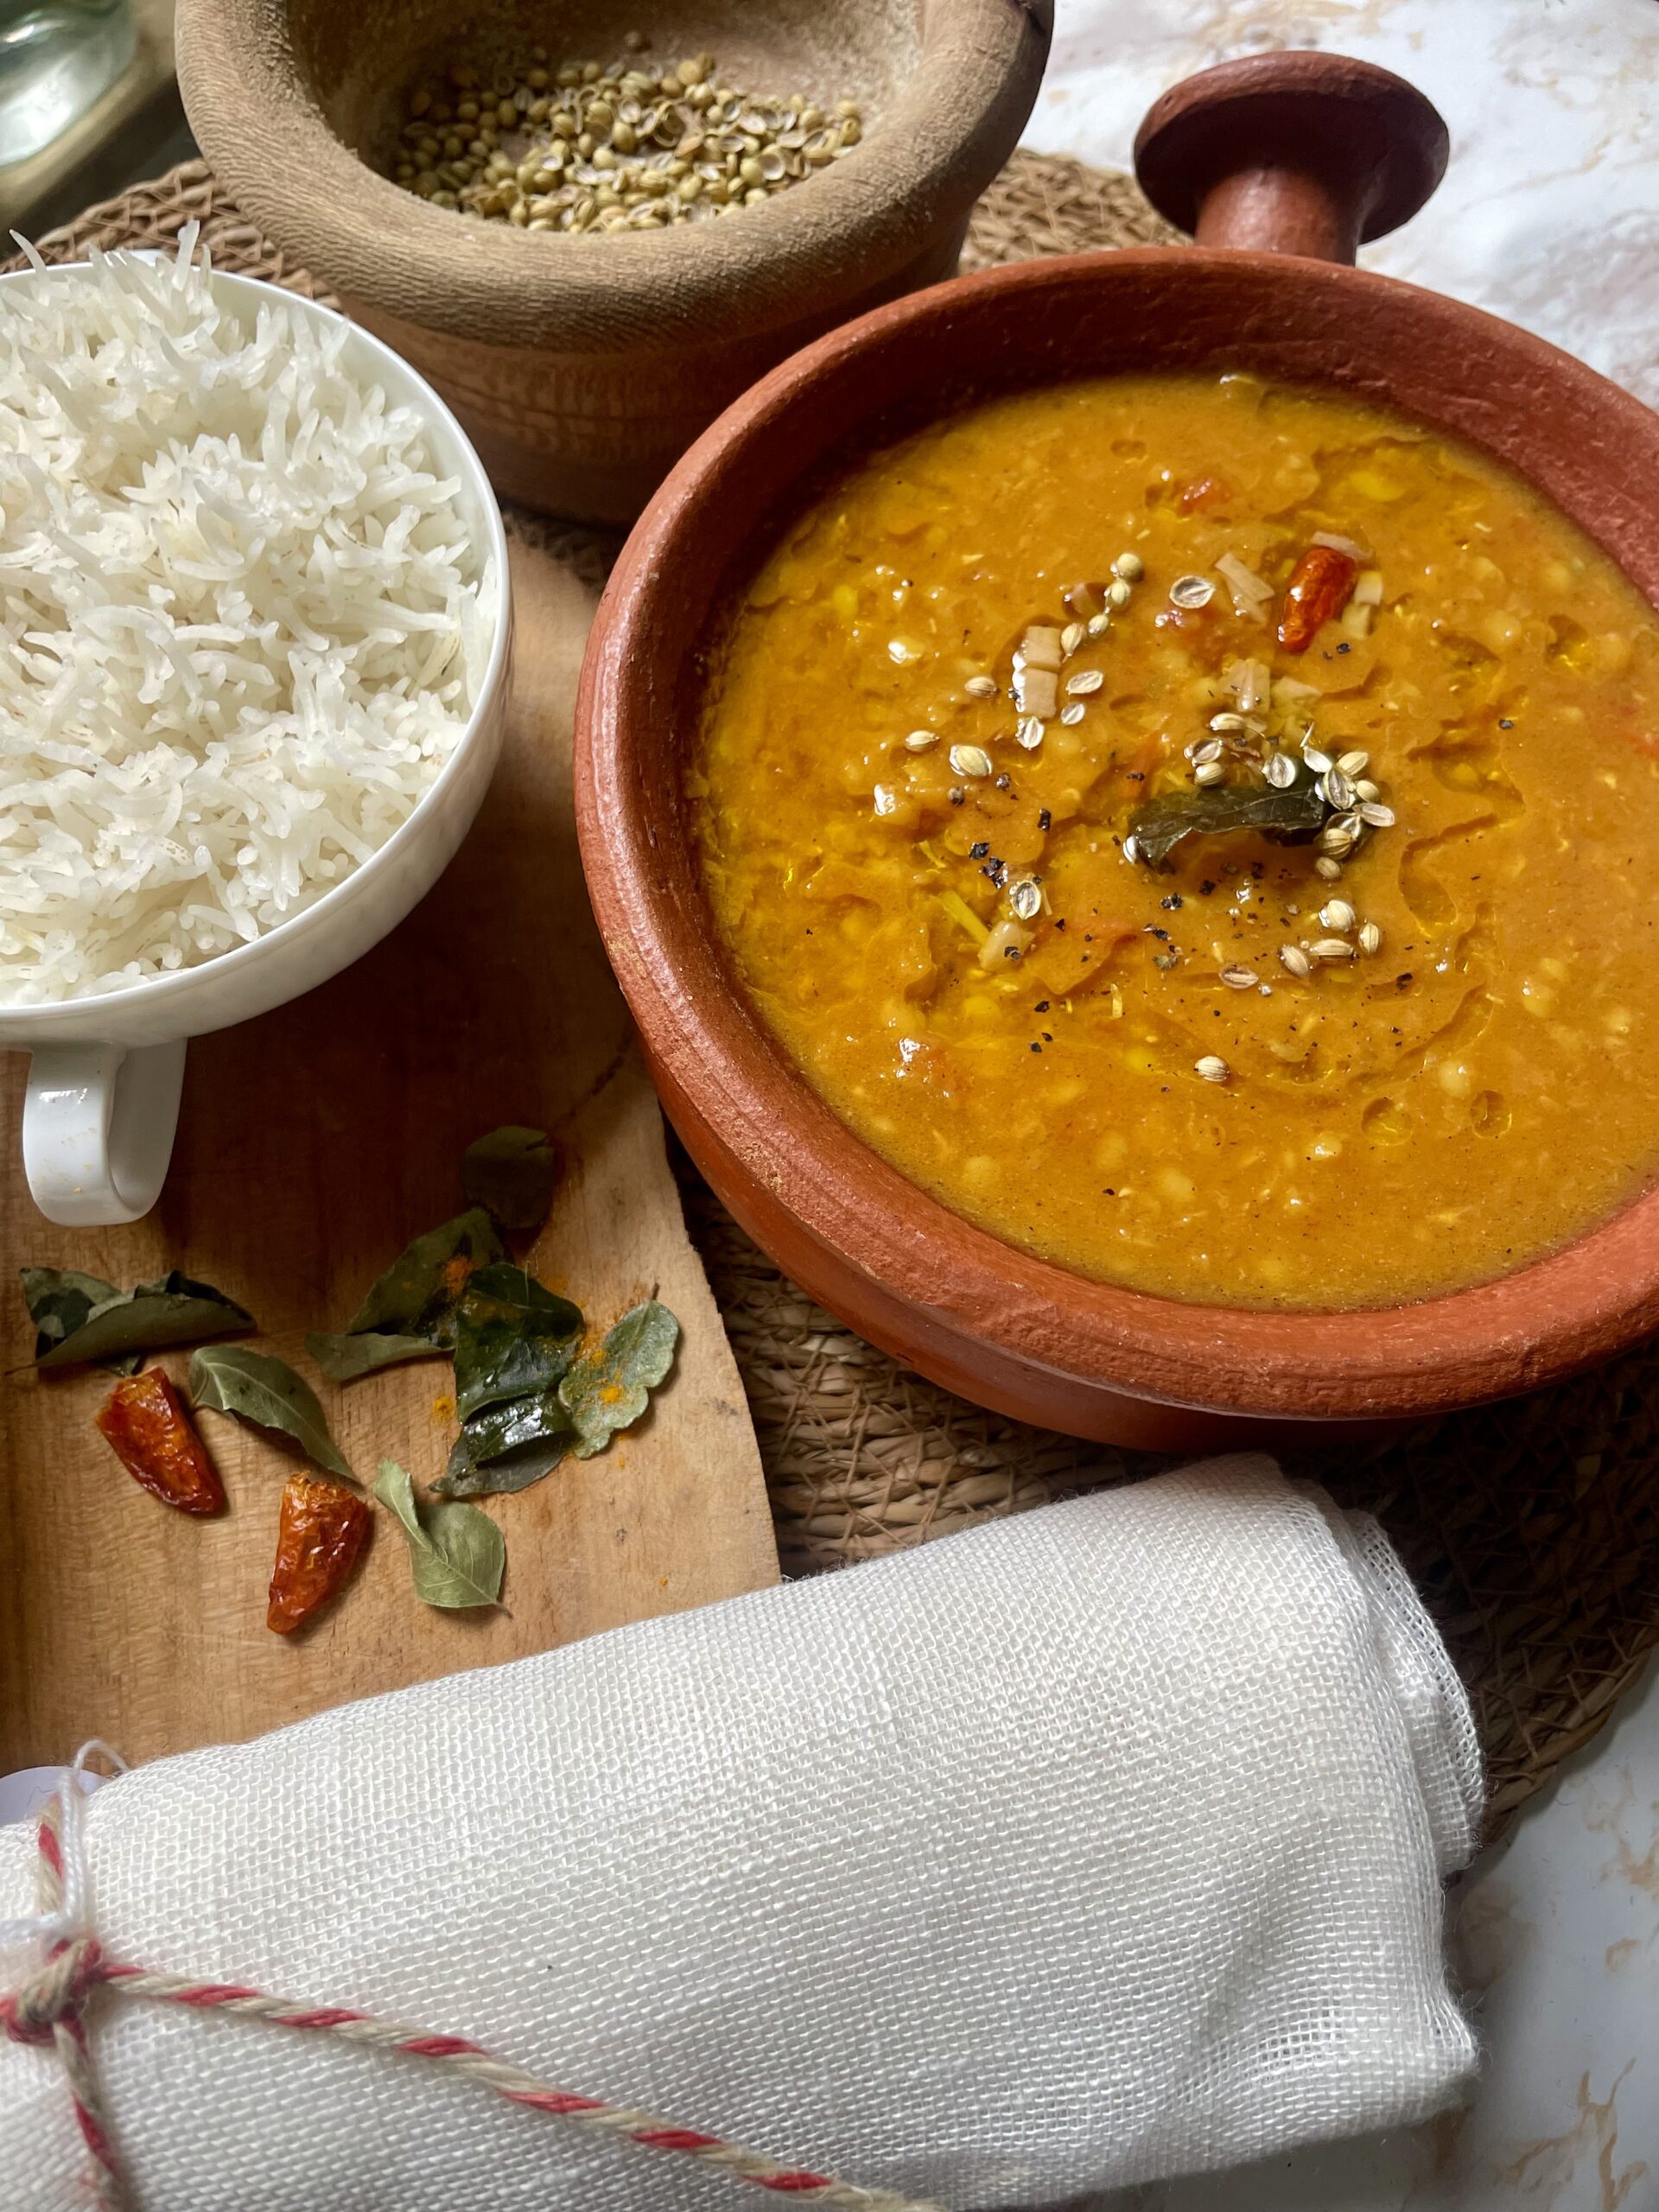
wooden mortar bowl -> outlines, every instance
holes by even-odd
[[[336,293],[349,315],[401,353],[442,393],[465,426],[501,495],[592,522],[627,522],[690,442],[760,375],[837,322],[953,273],[971,207],[1014,148],[1037,93],[1052,31],[1052,0],[658,0],[624,11],[605,0],[499,0],[487,13],[448,0],[178,0],[177,68],[188,118],[205,155],[249,217]],[[522,56],[538,41],[556,58],[617,60],[624,29],[635,23],[652,38],[644,59],[658,68],[705,49],[744,90],[860,101],[866,133],[855,150],[742,216],[621,236],[540,234],[431,207],[385,176],[413,85],[449,60]]]
[[[1137,150],[1141,179],[1165,213],[1197,228],[1197,247],[1116,251],[1001,268],[881,308],[787,361],[705,433],[656,497],[614,569],[589,645],[579,702],[576,800],[584,864],[599,920],[670,1115],[701,1169],[739,1220],[793,1278],[870,1340],[966,1398],[1020,1418],[1096,1439],[1173,1449],[1308,1436],[1308,1423],[1387,1423],[1527,1390],[1606,1357],[1659,1325],[1659,1189],[1563,1249],[1500,1281],[1394,1309],[1327,1313],[1256,1311],[1175,1301],[1090,1281],[1020,1250],[955,1214],[875,1155],[818,1099],[747,1002],[713,929],[683,810],[681,763],[698,723],[701,648],[725,595],[794,511],[802,480],[824,455],[899,410],[938,411],[966,397],[1103,372],[1244,367],[1387,404],[1472,442],[1522,473],[1659,601],[1659,417],[1569,357],[1493,317],[1350,265],[1357,241],[1406,219],[1432,190],[1445,161],[1445,130],[1426,101],[1387,73],[1327,55],[1288,54],[1227,65],[1179,88],[1151,111]]]

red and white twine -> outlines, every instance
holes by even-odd
[[[103,2212],[129,2212],[132,2203],[118,2158],[95,2072],[85,2018],[88,2000],[99,1990],[205,2011],[238,2015],[437,2063],[516,2104],[655,2150],[689,2157],[754,2187],[803,2202],[848,2208],[848,2212],[940,2212],[942,2208],[795,2167],[700,2131],[679,2127],[642,2111],[560,2090],[464,2038],[429,2033],[342,2008],[307,2006],[240,1986],[153,1972],[112,1959],[94,1936],[67,1932],[79,1918],[85,1887],[79,1852],[80,1789],[72,1776],[67,1791],[49,1799],[38,1826],[37,1891],[41,1916],[33,1927],[51,1943],[46,1962],[22,1987],[0,1998],[0,2024],[12,2041],[57,2049],[81,2133],[92,2158]]]

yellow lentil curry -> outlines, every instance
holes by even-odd
[[[1183,1299],[1310,1308],[1389,1304],[1500,1275],[1603,1218],[1641,1186],[1659,1148],[1659,622],[1613,564],[1522,482],[1470,448],[1368,405],[1235,375],[1096,380],[982,404],[877,453],[838,479],[766,559],[715,648],[702,742],[687,785],[715,921],[751,997],[820,1094],[856,1133],[917,1182],[982,1227],[1083,1274]]]

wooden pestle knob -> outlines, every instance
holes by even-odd
[[[1402,79],[1374,65],[1329,53],[1300,50],[1263,54],[1222,64],[1173,86],[1149,109],[1135,143],[1135,174],[1153,206],[1202,245],[1294,254],[1352,264],[1359,244],[1385,234],[1408,220],[1430,197],[1444,173],[1450,147],[1446,124],[1428,99]]]

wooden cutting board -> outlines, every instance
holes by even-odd
[[[388,940],[333,983],[262,1020],[192,1043],[175,1163],[160,1204],[145,1221],[108,1230],[63,1230],[35,1211],[22,1175],[18,1132],[25,1062],[0,1058],[0,1208],[6,1274],[0,1287],[0,1770],[60,1761],[96,1732],[135,1760],[268,1730],[339,1701],[535,1652],[598,1630],[771,1584],[779,1573],[764,1480],[740,1380],[702,1268],[684,1231],[659,1115],[586,903],[571,811],[569,753],[574,687],[594,595],[545,553],[513,546],[518,661],[505,753],[475,829],[438,887]],[[307,1329],[343,1327],[366,1287],[412,1236],[461,1210],[458,1159],[473,1137],[506,1122],[548,1128],[566,1149],[567,1175],[526,1265],[602,1325],[654,1288],[683,1324],[678,1364],[644,1421],[593,1461],[569,1464],[525,1493],[484,1500],[506,1536],[505,1611],[443,1614],[414,1598],[403,1535],[383,1511],[359,1580],[309,1630],[279,1638],[263,1624],[282,1483],[293,1461],[282,1447],[219,1414],[200,1417],[231,1500],[227,1515],[202,1522],[163,1508],[124,1474],[92,1424],[112,1380],[100,1370],[32,1372],[33,1332],[11,1271],[26,1263],[80,1267],[125,1287],[176,1266],[238,1299],[262,1325],[249,1342],[279,1353],[313,1381],[353,1469],[370,1481],[380,1457],[397,1459],[423,1486],[440,1474],[454,1431],[448,1363],[426,1361],[337,1388],[321,1378],[302,1351]],[[188,1351],[159,1359],[181,1382]]]

